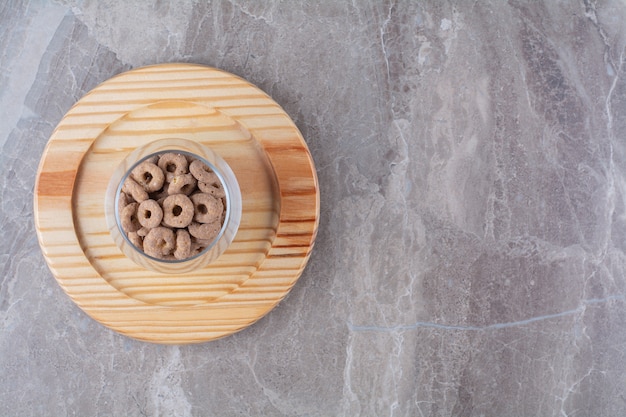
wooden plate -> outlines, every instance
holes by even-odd
[[[303,271],[313,246],[319,221],[319,190],[313,161],[301,134],[286,113],[266,94],[241,78],[213,68],[189,64],[165,64],[135,69],[108,80],[83,97],[64,117],[50,138],[39,166],[34,198],[36,227],[43,254],[55,278],[76,304],[97,321],[123,334],[145,341],[175,344],[202,342],[229,335],[248,326],[270,311],[289,291]],[[105,193],[112,173],[125,157],[136,148],[157,139],[180,138],[196,141],[211,148],[228,163],[236,175],[242,193],[242,215],[240,228],[232,243],[223,255],[207,267],[181,275],[168,276],[144,269],[127,258],[115,244],[107,227],[104,212]]]

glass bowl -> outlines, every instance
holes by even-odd
[[[156,272],[167,274],[180,274],[189,272],[206,266],[217,259],[230,245],[236,234],[240,223],[242,210],[242,200],[239,186],[236,177],[227,163],[218,155],[209,148],[197,142],[184,139],[173,138],[157,140],[137,148],[126,157],[112,174],[108,186],[105,201],[105,213],[108,228],[115,243],[126,256],[138,265]],[[200,160],[210,168],[217,176],[223,188],[225,195],[222,199],[224,207],[224,219],[220,230],[216,237],[209,242],[205,242],[206,247],[202,250],[185,259],[162,259],[148,255],[142,249],[135,245],[123,230],[119,207],[123,184],[135,168],[145,161],[155,156],[170,153],[180,154]]]

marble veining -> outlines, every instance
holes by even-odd
[[[626,6],[622,0],[532,1],[320,1],[298,2],[233,0],[213,1],[11,0],[0,5],[0,222],[6,240],[0,252],[0,415],[195,416],[612,416],[626,415],[626,76]],[[301,130],[317,165],[321,194],[321,223],[315,248],[305,272],[285,300],[256,324],[230,337],[200,345],[164,346],[142,343],[114,333],[90,319],[63,293],[45,264],[34,233],[32,201],[37,165],[53,128],[77,100],[102,81],[129,69],[162,62],[192,62],[218,67],[250,80],[279,102]]]

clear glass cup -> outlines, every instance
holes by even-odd
[[[108,228],[114,241],[124,254],[138,265],[156,272],[167,274],[181,274],[201,268],[216,260],[230,245],[236,234],[240,223],[242,210],[242,200],[239,186],[233,171],[223,159],[209,148],[197,142],[184,139],[173,138],[158,140],[137,148],[124,159],[113,173],[108,185],[105,201],[105,213]],[[217,175],[221,182],[225,191],[225,217],[221,230],[215,239],[204,250],[192,257],[182,260],[165,260],[152,257],[133,245],[122,228],[119,213],[117,209],[123,183],[135,167],[150,157],[167,152],[186,154],[200,160],[210,167]]]

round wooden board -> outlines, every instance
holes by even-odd
[[[165,64],[136,69],[119,75],[105,82],[83,97],[63,118],[49,140],[40,163],[35,190],[35,219],[39,242],[46,260],[57,281],[76,304],[97,321],[125,335],[150,342],[176,344],[204,342],[229,335],[248,326],[270,311],[288,292],[300,276],[308,260],[316,236],[319,217],[319,190],[313,161],[301,134],[286,113],[266,94],[243,79],[217,69],[191,64]],[[105,193],[113,171],[134,148],[165,138],[180,138],[196,141],[210,147],[229,164],[239,181],[243,200],[241,225],[233,242],[223,255],[207,267],[185,274],[168,276],[144,269],[125,257],[109,233],[104,214]]]

